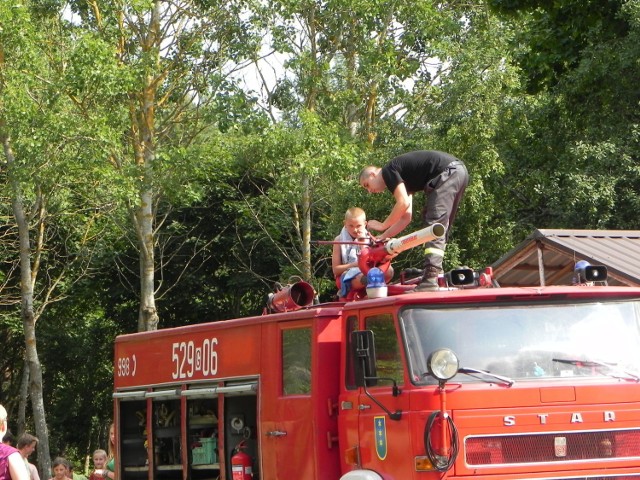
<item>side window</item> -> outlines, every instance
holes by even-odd
[[[373,331],[375,342],[377,373],[378,377],[393,378],[399,385],[403,384],[403,369],[400,352],[400,348],[397,337],[392,315],[388,314],[383,314],[365,318],[365,329]]]
[[[282,363],[283,395],[299,395],[310,394],[311,390],[311,327],[306,328],[288,329],[282,331]]]
[[[353,348],[351,342],[351,333],[357,329],[358,323],[356,316],[350,316],[346,322],[346,336],[345,336],[347,344],[345,368],[345,378],[346,388],[352,390],[356,388],[353,360]]]

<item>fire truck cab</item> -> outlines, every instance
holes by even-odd
[[[483,478],[487,480],[527,479],[640,479],[640,289],[626,287],[586,286],[519,288],[469,288],[463,285],[425,293],[408,293],[358,301],[308,305],[297,310],[121,336],[116,340],[114,404],[117,436],[117,476],[123,480],[233,479],[376,480],[414,480]]]

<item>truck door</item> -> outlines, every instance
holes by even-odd
[[[265,347],[263,353],[263,396],[260,401],[261,405],[261,440],[264,480],[283,478],[315,479],[315,455],[311,390],[311,356],[312,326],[310,320],[292,323],[271,323],[265,325]]]
[[[344,379],[342,382],[338,405],[338,433],[341,452],[342,470],[347,471],[355,467],[357,463],[357,458],[359,454],[359,396],[360,392],[356,386],[353,362],[353,353],[351,341],[353,331],[358,330],[358,317],[354,315],[348,317],[345,323],[345,332],[343,336],[346,343],[341,354],[344,356],[342,363],[345,367],[340,376],[344,375]]]
[[[414,475],[414,449],[411,442],[410,427],[410,410],[409,393],[401,393],[397,396],[393,395],[393,379],[402,391],[405,381],[400,339],[391,314],[376,314],[365,318],[364,329],[373,331],[374,335],[378,384],[368,388],[370,395],[391,413],[401,412],[399,419],[395,420],[386,412],[360,388],[358,409],[360,413],[359,420],[360,455],[363,467],[371,469],[381,474],[391,472],[396,479],[411,479]]]

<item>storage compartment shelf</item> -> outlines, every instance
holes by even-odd
[[[146,439],[146,437],[140,436],[141,437],[133,438],[124,438],[122,439],[122,443],[128,445],[134,445],[138,444],[143,445]]]
[[[217,425],[218,421],[216,415],[212,415],[194,416],[196,415],[189,417],[189,427],[193,427],[212,426]]]
[[[210,464],[192,465],[192,469],[195,470],[211,470],[209,469],[215,470],[219,470],[220,468],[220,464],[218,463],[213,463],[215,464]]]
[[[125,466],[123,468],[125,472],[148,472],[149,468],[148,466],[136,466],[138,467],[130,466]]]
[[[155,427],[154,434],[156,438],[171,438],[180,436],[180,427]]]

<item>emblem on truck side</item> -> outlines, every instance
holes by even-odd
[[[386,425],[384,416],[375,416],[374,419],[374,424],[376,447],[376,451],[377,455],[380,460],[384,460],[387,455],[387,444]]]

